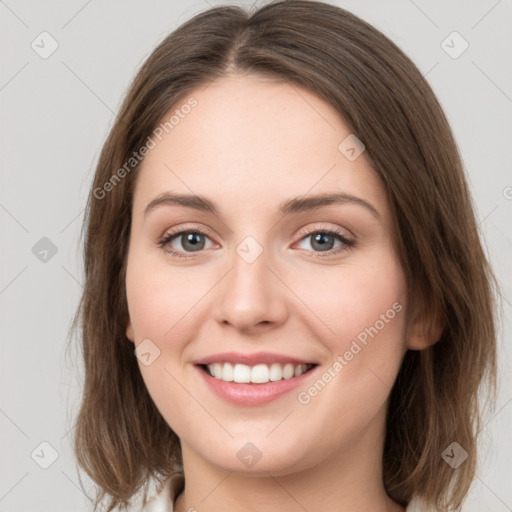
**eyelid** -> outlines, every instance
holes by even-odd
[[[211,231],[209,228],[201,226],[196,224],[190,223],[185,223],[175,227],[165,229],[162,234],[159,238],[159,240],[166,238],[170,235],[175,235],[180,234],[184,232],[195,232],[200,233],[206,235],[212,239]]]
[[[318,232],[334,232],[346,238],[356,238],[351,231],[345,228],[338,226],[326,226],[319,223],[313,223],[312,228],[309,224],[310,227],[303,228],[299,231],[299,235],[301,239],[305,236]]]

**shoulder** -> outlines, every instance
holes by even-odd
[[[184,478],[182,473],[175,473],[165,480],[162,485],[157,489],[155,494],[146,504],[141,510],[140,512],[172,512],[175,499],[182,490],[184,485]]]

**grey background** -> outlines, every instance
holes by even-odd
[[[0,512],[91,510],[91,504],[80,489],[79,475],[89,490],[93,483],[78,470],[72,454],[70,428],[80,397],[81,365],[77,354],[66,359],[67,332],[81,291],[82,269],[78,242],[85,200],[99,152],[125,92],[141,63],[167,34],[196,13],[219,3],[211,1],[53,1],[0,0],[1,75],[0,84],[2,157],[0,191],[0,220],[2,231],[0,289],[1,336],[0,401],[1,454]],[[333,1],[367,20],[393,39],[413,60],[432,85],[450,121],[464,160],[489,256],[503,288],[503,320],[500,336],[501,387],[496,411],[487,418],[482,439],[481,464],[464,512],[512,511],[512,443],[510,433],[512,423],[511,346],[512,176],[511,170],[512,118],[512,0],[451,1],[403,0],[385,1]],[[455,60],[446,53],[440,43],[455,30],[469,43],[469,48]],[[30,47],[42,31],[48,31],[60,46],[45,60]],[[46,242],[39,240],[46,236],[58,250],[41,261]],[[52,448],[40,444],[47,441],[59,456],[46,470],[40,466],[52,462]],[[245,6],[251,2],[232,2]]]

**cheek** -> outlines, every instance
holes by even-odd
[[[317,381],[309,388],[299,389],[298,401],[310,412],[315,411],[314,417],[322,418],[335,412],[344,416],[346,411],[351,411],[352,419],[345,424],[346,429],[330,433],[335,437],[351,436],[359,426],[368,422],[384,405],[398,373],[405,350],[406,288],[405,278],[401,267],[391,251],[388,251],[340,268],[335,272],[330,272],[329,279],[319,279],[320,275],[309,275],[300,293],[306,294],[308,290],[317,290],[303,301],[313,304],[310,327],[330,353],[330,361]],[[321,294],[312,284],[322,282]]]
[[[317,325],[317,334],[334,356],[349,350],[353,341],[358,340],[363,347],[370,340],[378,337],[381,346],[375,348],[378,352],[393,344],[403,344],[405,314],[406,286],[403,271],[392,253],[381,253],[378,258],[374,257],[351,264],[341,265],[338,269],[321,267],[317,271],[303,274],[295,289],[310,310],[311,325]]]
[[[187,314],[193,303],[190,296],[195,295],[185,281],[153,258],[134,247],[129,254],[126,277],[126,289],[130,319],[134,334],[136,346],[148,351],[151,355],[148,365],[139,357],[139,369],[148,391],[158,409],[164,418],[180,431],[179,425],[182,420],[174,414],[176,410],[187,410],[187,396],[180,384],[180,371],[183,349],[191,335]],[[147,344],[149,339],[153,344]]]
[[[366,424],[383,408],[397,375],[405,350],[406,284],[403,270],[390,251],[372,259],[375,264],[362,260],[355,264],[345,266],[331,276],[315,299],[315,314],[323,320],[314,324],[320,326],[317,334],[331,353],[331,361],[310,388],[300,390],[299,401],[314,418],[323,418],[327,415],[346,417],[346,411],[352,411],[344,426],[331,431],[330,435],[336,438],[351,438],[361,426]],[[318,276],[310,276],[310,285],[315,279],[318,283]],[[321,428],[321,419],[316,427]]]
[[[160,261],[143,254],[135,249],[130,255],[128,261],[126,280],[126,289],[130,318],[137,341],[148,338],[160,343],[181,329],[180,319],[184,317],[191,306],[191,302],[197,293],[194,288],[190,286],[190,275],[186,278],[185,273],[175,272],[169,272],[169,268]]]

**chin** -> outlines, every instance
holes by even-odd
[[[221,442],[217,439],[214,445],[216,449],[212,450],[212,444],[205,446],[198,446],[193,450],[198,453],[212,465],[222,470],[256,477],[267,476],[269,472],[274,476],[283,476],[306,470],[316,465],[327,454],[323,454],[317,450],[312,443],[300,443],[298,439],[288,438],[285,445],[281,438],[272,440],[250,441],[251,436],[244,435],[239,438],[237,437]],[[301,447],[307,446],[307,451]]]

